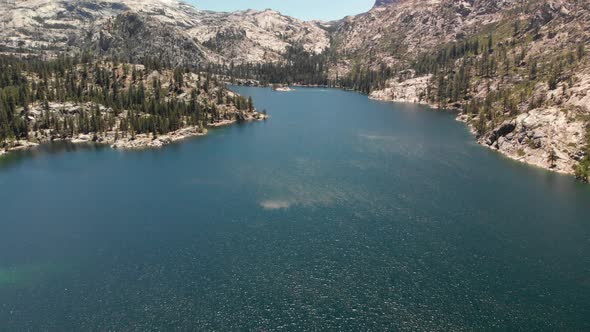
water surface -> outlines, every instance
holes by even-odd
[[[572,179],[515,162],[476,145],[465,127],[449,113],[431,111],[421,106],[375,102],[359,94],[336,90],[299,88],[296,92],[281,93],[259,88],[237,88],[240,93],[253,96],[259,109],[267,109],[272,119],[214,130],[210,135],[156,150],[125,152],[100,147],[59,144],[0,158],[0,331],[42,331],[263,330],[589,330],[590,324],[590,188]]]

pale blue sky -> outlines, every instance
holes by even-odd
[[[263,10],[269,8],[277,10],[284,14],[306,20],[318,19],[325,20],[331,20],[340,19],[348,15],[358,14],[369,10],[373,5],[376,0],[185,0],[200,9],[219,11],[232,11],[246,9],[254,9]]]

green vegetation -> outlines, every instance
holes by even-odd
[[[251,63],[236,65],[232,63],[228,66],[224,65],[213,65],[206,68],[207,72],[222,74],[237,79],[251,79],[259,81],[264,85],[275,83],[288,84],[325,85],[330,85],[327,73],[328,63],[327,59],[329,55],[328,53],[317,55],[305,51],[302,46],[288,47],[285,56],[285,61],[280,63],[251,64]]]
[[[575,169],[575,175],[578,180],[585,182],[590,182],[590,126],[589,124],[586,136],[587,141],[586,146],[584,150],[585,155]]]
[[[554,149],[551,149],[548,156],[547,161],[552,169],[556,167],[556,163],[558,159],[558,157]]]
[[[490,129],[508,117],[513,117],[522,112],[543,106],[548,102],[543,96],[534,94],[537,84],[544,83],[550,91],[571,84],[575,69],[585,57],[585,45],[581,43],[556,53],[539,55],[528,54],[532,42],[540,37],[538,25],[533,22],[510,20],[486,27],[478,34],[466,39],[444,45],[391,67],[384,64],[368,66],[358,59],[354,61],[347,76],[328,78],[326,69],[340,61],[333,48],[320,55],[312,55],[304,51],[302,47],[289,48],[286,62],[276,64],[228,66],[211,67],[212,71],[235,78],[259,80],[263,84],[293,84],[320,85],[341,87],[367,93],[384,88],[389,79],[404,80],[416,76],[432,75],[424,100],[443,107],[451,106],[461,108],[475,119],[487,122],[480,128]],[[486,91],[484,98],[476,96],[482,89]],[[391,55],[402,57],[398,49]]]
[[[590,182],[590,158],[586,157],[576,166],[575,171],[575,175],[578,180],[585,182]]]
[[[147,59],[145,66],[122,64],[112,61],[99,61],[86,54],[74,57],[61,57],[51,62],[0,56],[0,147],[12,140],[27,139],[31,131],[48,130],[56,137],[66,138],[78,134],[99,133],[109,131],[118,131],[122,137],[144,133],[165,134],[187,126],[205,127],[209,122],[217,121],[229,116],[224,110],[231,107],[245,111],[253,111],[253,100],[230,94],[211,74],[195,74],[187,68],[178,68],[166,71],[166,66],[154,59]],[[67,102],[81,105],[83,111],[66,114],[64,110],[60,112],[50,111],[50,104]],[[36,114],[32,113],[31,105],[36,105]],[[189,77],[194,81],[188,82]]]

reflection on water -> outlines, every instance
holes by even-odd
[[[16,165],[28,159],[44,158],[51,155],[58,155],[77,151],[86,150],[90,151],[95,150],[100,150],[110,148],[106,145],[88,142],[89,143],[74,143],[66,141],[56,141],[58,142],[45,143],[33,148],[23,150],[13,151],[3,156],[0,156],[0,169]]]

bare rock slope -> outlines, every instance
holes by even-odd
[[[200,10],[181,1],[173,0],[106,0],[102,1],[92,0],[20,0],[0,2],[0,51],[6,52],[57,54],[64,51],[77,51],[90,42],[101,51],[128,55],[132,59],[142,53],[160,54],[164,57],[175,56],[174,62],[252,62],[257,63],[281,60],[287,48],[297,45],[313,53],[320,53],[329,46],[328,33],[315,23],[302,21],[282,15],[275,11],[246,11],[231,13],[219,13]],[[177,54],[170,54],[175,47]]]
[[[560,172],[572,174],[583,159],[588,159],[587,145],[590,114],[590,62],[588,54],[590,47],[590,2],[574,0],[467,0],[461,1],[439,0],[401,0],[388,3],[380,2],[370,12],[345,19],[335,25],[334,51],[339,55],[331,70],[331,75],[341,77],[369,70],[387,78],[372,87],[371,97],[384,100],[427,103],[437,107],[452,107],[462,111],[461,119],[472,127],[480,143],[518,160]],[[384,73],[385,68],[393,74]]]
[[[134,62],[151,55],[157,55],[172,65],[212,63],[237,64],[285,63],[289,48],[305,49],[309,54],[324,54],[328,77],[335,81],[345,78],[355,88],[368,93],[375,99],[426,103],[438,107],[458,108],[461,112],[460,118],[471,126],[480,143],[519,160],[564,173],[573,173],[582,165],[586,165],[585,173],[590,174],[589,124],[590,120],[590,59],[590,5],[588,1],[570,0],[378,0],[369,12],[330,23],[304,22],[271,10],[218,13],[200,10],[179,0],[7,0],[0,3],[0,53],[44,54],[50,57],[65,51],[73,53],[86,49]]]

